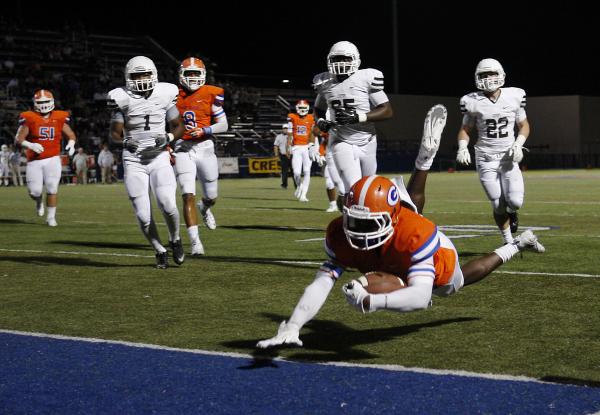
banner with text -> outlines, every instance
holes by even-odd
[[[239,165],[237,157],[218,157],[218,168],[219,174],[239,174]]]
[[[281,171],[280,161],[278,157],[271,157],[269,158],[248,158],[249,173],[254,174],[263,173],[280,173]]]

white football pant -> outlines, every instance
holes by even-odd
[[[309,154],[308,145],[297,145],[292,147],[292,167],[294,179],[297,185],[301,187],[300,198],[305,198],[307,194],[310,183],[310,175],[312,163]]]
[[[218,196],[218,161],[214,149],[214,142],[211,140],[207,140],[193,146],[188,152],[175,152],[175,170],[180,188],[182,194],[196,194],[196,176],[202,184],[203,196],[208,199],[216,199]]]
[[[476,150],[475,155],[476,161],[476,165],[480,180],[488,198],[490,200],[495,213],[502,214],[506,212],[506,206],[516,211],[523,205],[524,197],[524,183],[522,173],[517,163],[505,153],[487,154]]]
[[[377,153],[377,142],[374,135],[373,139],[365,145],[361,146],[354,145],[341,141],[336,141],[330,145],[331,153],[344,188],[342,189],[338,187],[338,193],[343,194],[351,188],[351,186],[363,177],[376,174],[377,168],[376,151]]]
[[[41,196],[45,184],[47,194],[57,194],[59,184],[62,170],[61,164],[59,155],[48,158],[39,160],[28,161],[26,168],[26,178],[28,190],[30,195],[35,198]]]

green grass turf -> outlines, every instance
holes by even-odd
[[[24,188],[0,188],[0,329],[6,329],[149,343],[175,347],[251,353],[257,340],[274,335],[280,321],[288,317],[306,285],[312,281],[318,265],[297,263],[283,264],[275,261],[305,261],[320,264],[325,258],[321,241],[297,241],[323,237],[326,225],[336,215],[323,212],[328,207],[322,178],[313,176],[307,204],[293,199],[293,189],[281,190],[277,177],[261,179],[221,179],[220,198],[214,210],[219,228],[211,232],[201,225],[201,235],[207,255],[200,259],[188,259],[183,266],[154,270],[154,254],[139,230],[122,185],[60,186],[57,228],[50,228],[37,216]],[[497,273],[449,298],[435,298],[429,310],[405,314],[385,311],[363,316],[346,304],[338,283],[319,315],[300,332],[305,348],[279,350],[275,353],[286,358],[315,361],[346,361],[533,376],[541,379],[600,382],[600,278]],[[557,228],[537,232],[548,251],[542,255],[527,253],[502,267],[499,271],[600,275],[600,171],[526,171],[526,197],[520,216],[522,226],[552,226]],[[440,225],[492,224],[491,208],[473,171],[450,174],[438,173],[429,175],[425,215]],[[473,238],[453,239],[463,262],[495,249],[502,243],[498,232]],[[166,228],[157,209],[160,234],[166,239]],[[342,283],[359,275],[356,271],[343,275]],[[189,250],[187,235],[182,226],[184,245]],[[132,254],[144,257],[111,255]]]

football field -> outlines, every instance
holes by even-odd
[[[293,198],[293,189],[281,190],[278,177],[255,179],[221,179],[218,202],[213,210],[218,226],[214,232],[199,226],[207,255],[198,259],[188,257],[182,266],[161,270],[154,269],[154,252],[141,234],[123,185],[60,186],[56,228],[47,227],[23,188],[0,188],[0,330],[31,332],[159,345],[174,348],[255,354],[255,341],[274,335],[280,321],[287,318],[325,256],[323,249],[324,230],[335,214],[328,213],[323,178],[313,176],[307,204]],[[338,282],[320,313],[300,331],[304,348],[280,349],[267,354],[297,361],[377,364],[530,377],[545,381],[600,387],[600,172],[596,170],[525,171],[525,203],[520,212],[520,231],[532,227],[546,248],[545,254],[523,253],[479,283],[468,287],[450,298],[434,297],[431,309],[405,314],[383,311],[364,316],[346,304]],[[493,225],[490,206],[474,172],[429,174],[425,212],[452,239],[463,262],[489,252],[501,245],[501,237]],[[154,211],[163,242],[167,240],[167,231],[159,211]],[[360,275],[351,271],[342,275],[342,283]],[[182,237],[187,254],[189,242],[182,223]]]

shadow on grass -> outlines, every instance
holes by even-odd
[[[325,229],[317,228],[300,228],[284,226],[262,225],[227,225],[225,226],[221,226],[222,228],[238,230],[261,230],[270,231],[293,232],[308,232],[312,231],[314,232],[325,233]]]
[[[14,262],[33,265],[56,265],[80,267],[114,268],[121,267],[147,267],[149,268],[154,265],[154,260],[149,258],[148,259],[148,264],[127,264],[115,263],[101,262],[79,257],[71,257],[64,255],[66,256],[0,256],[0,263],[3,261]]]
[[[38,223],[25,221],[18,219],[10,219],[0,218],[0,224],[23,224],[34,225],[38,225]],[[44,223],[43,225],[46,226],[48,226]],[[40,223],[39,223],[40,225],[42,224]]]
[[[581,379],[565,377],[555,376],[544,376],[539,380],[543,381],[562,384],[574,385],[591,387],[596,388],[600,388],[600,381],[596,381]]]
[[[394,327],[359,330],[353,329],[338,321],[320,320],[313,320],[304,327],[304,332],[301,336],[304,346],[312,351],[297,348],[298,352],[287,356],[288,360],[319,362],[359,360],[376,358],[378,356],[366,351],[356,349],[357,346],[365,345],[390,340],[411,334],[422,330],[450,324],[461,323],[479,320],[476,316],[431,321],[427,323]],[[278,351],[291,346],[277,347],[265,350],[256,348],[257,339],[226,342],[222,343],[223,346],[236,349],[248,349],[252,354],[254,359],[250,364],[238,368],[243,370],[267,367],[277,367],[277,362],[271,360],[278,356]],[[286,318],[278,315],[264,313],[263,315],[277,323]]]
[[[130,249],[134,249],[153,250],[150,246],[146,244],[129,243],[111,242],[89,241],[58,240],[54,241],[50,241],[51,244],[66,245],[71,246],[80,246],[98,248]]]
[[[205,261],[231,263],[267,264],[270,265],[282,266],[288,268],[295,268],[316,270],[318,266],[324,262],[324,258],[314,259],[301,259],[295,258],[291,259],[279,258],[261,258],[241,257],[219,256],[204,256],[196,257],[186,256],[188,259]],[[302,264],[294,263],[295,262],[302,261],[318,263],[319,265],[313,264]],[[290,261],[284,263],[283,261]]]

